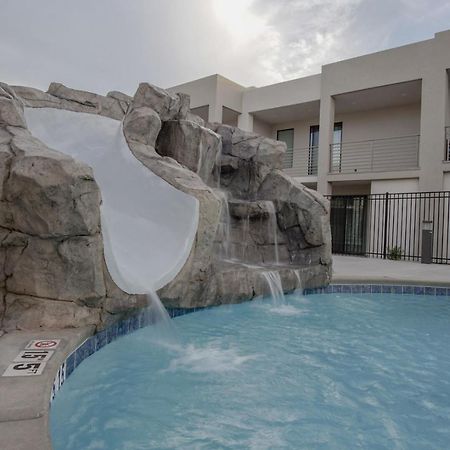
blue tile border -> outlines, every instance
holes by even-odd
[[[52,402],[57,393],[65,381],[82,361],[111,342],[120,337],[152,324],[151,318],[148,313],[144,310],[112,325],[87,339],[76,349],[72,353],[68,355],[58,371],[53,384],[52,392],[50,402]],[[313,288],[308,288],[303,291],[303,295],[310,295],[334,293],[367,294],[375,294],[386,293],[399,295],[403,295],[446,296],[450,297],[450,287],[437,286],[396,285],[385,284],[381,283],[377,284],[363,283],[349,283],[347,284],[331,284],[327,287]],[[174,318],[206,309],[213,308],[217,306],[205,306],[207,307],[185,308],[167,308],[170,317]]]
[[[311,288],[303,290],[303,295],[310,295],[326,293],[341,293],[364,294],[382,294],[384,293],[402,295],[414,295],[437,296],[450,296],[450,287],[436,286],[412,285],[393,284],[395,285],[381,283],[377,284],[367,283],[348,283],[344,284],[331,284],[325,288]]]

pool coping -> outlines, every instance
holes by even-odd
[[[0,390],[0,399],[2,406],[5,394],[11,398],[18,398],[23,400],[22,409],[26,412],[22,414],[13,409],[0,412],[0,435],[2,435],[2,450],[23,450],[31,448],[38,450],[52,450],[51,440],[49,428],[49,414],[52,402],[64,383],[78,366],[87,358],[108,344],[119,338],[152,324],[151,318],[145,310],[113,325],[93,335],[93,327],[79,330],[65,330],[31,333],[17,332],[17,342],[12,353],[17,353],[18,348],[23,348],[23,343],[32,339],[45,338],[62,338],[65,345],[53,356],[45,375],[26,380],[20,377],[9,383],[11,387],[7,394],[4,388]],[[373,293],[387,293],[399,295],[450,296],[450,284],[437,286],[430,284],[381,283],[373,281],[355,281],[346,283],[336,282],[322,288],[305,289],[303,295],[310,295],[328,293],[350,293],[354,294]],[[32,405],[24,394],[23,383],[32,384],[35,391],[40,390],[42,394],[39,398],[39,408],[35,411],[36,404]],[[173,318],[222,305],[193,308],[174,308],[168,309],[169,315]],[[10,338],[15,333],[9,333],[0,338],[0,344],[10,334]],[[47,399],[46,405],[42,403],[42,397]],[[0,367],[3,373],[2,362],[0,357]]]

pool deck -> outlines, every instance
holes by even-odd
[[[430,286],[450,286],[450,266],[442,264],[423,264],[416,262],[386,260],[375,258],[333,255],[333,274],[332,283],[367,283],[406,284]]]
[[[94,332],[92,326],[80,329],[73,329],[33,332],[17,331],[3,334],[0,330],[0,450],[52,450],[48,429],[50,401],[50,396],[55,376],[60,366],[68,355]],[[21,377],[1,377],[3,373],[13,360],[25,347],[29,341],[39,339],[62,339],[58,347],[41,375]]]
[[[50,394],[55,376],[64,359],[87,338],[92,335],[93,327],[79,329],[72,329],[42,332],[30,332],[18,331],[4,334],[0,331],[0,450],[52,450],[48,428]],[[333,283],[343,283],[406,284],[432,286],[450,286],[450,265],[427,265],[418,263],[336,255],[333,259]],[[1,377],[4,371],[28,342],[37,339],[62,339],[61,344],[49,361],[42,375],[25,377]]]

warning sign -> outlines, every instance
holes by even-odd
[[[28,349],[47,350],[52,350],[57,348],[61,340],[59,339],[48,339],[46,340],[34,340],[30,341],[28,345],[24,348]]]

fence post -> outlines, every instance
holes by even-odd
[[[389,196],[389,193],[387,192],[385,193],[384,210],[384,239],[383,258],[386,259],[387,257],[387,246],[388,238],[387,234],[388,218]]]

